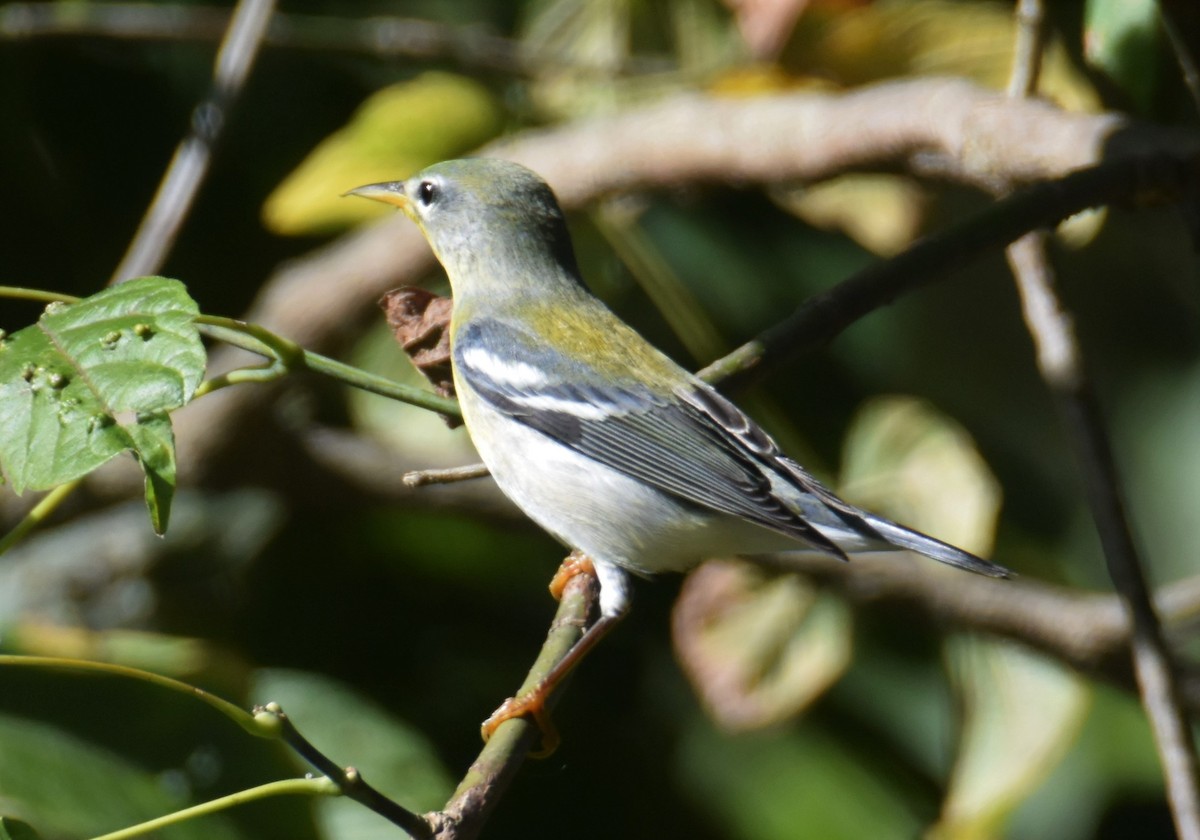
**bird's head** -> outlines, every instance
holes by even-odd
[[[425,169],[406,180],[371,184],[354,189],[346,193],[395,205],[417,223],[449,276],[456,293],[499,290],[519,271],[527,284],[530,277],[551,281],[556,274],[578,275],[564,216],[551,189],[537,174],[519,164],[492,158],[473,158],[441,162]]]

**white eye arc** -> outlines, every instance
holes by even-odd
[[[428,207],[436,201],[440,192],[438,187],[432,180],[423,180],[418,186],[416,192],[416,199],[419,204],[424,207]]]

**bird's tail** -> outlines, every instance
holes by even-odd
[[[860,513],[861,521],[886,542],[896,547],[914,551],[949,565],[992,577],[1001,578],[1010,577],[1012,573],[1004,567],[979,557],[949,544],[876,515],[864,511]]]

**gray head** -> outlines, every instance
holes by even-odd
[[[537,174],[518,164],[498,159],[473,158],[442,162],[429,167],[406,180],[361,186],[349,193],[396,205],[418,225],[449,275],[456,293],[475,292],[510,280],[513,272],[521,272],[528,284],[530,273],[536,279],[567,273],[575,283],[577,274],[571,243],[563,214],[551,189]]]

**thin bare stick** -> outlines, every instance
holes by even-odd
[[[1045,31],[1043,24],[1044,12],[1041,0],[1019,0],[1016,11],[1016,22],[1017,26],[1013,65],[1007,89],[1008,96],[1015,98],[1027,97],[1036,93],[1041,67],[1041,59],[1044,47]]]
[[[1184,0],[1160,0],[1159,11],[1163,28],[1181,71],[1183,80],[1192,98],[1194,107],[1200,112],[1200,69],[1197,64],[1200,47],[1200,36],[1196,36],[1200,28],[1200,10],[1195,3]]]
[[[1022,238],[1009,249],[1008,255],[1020,293],[1026,321],[1033,338],[1040,372],[1061,405],[1068,434],[1083,475],[1088,500],[1095,521],[1111,579],[1132,622],[1131,645],[1135,675],[1163,767],[1168,797],[1179,837],[1189,840],[1200,840],[1200,769],[1175,669],[1145,578],[1120,489],[1120,481],[1100,406],[1085,371],[1069,315],[1063,311],[1055,293],[1053,274],[1045,258],[1045,234],[1035,233]]]
[[[317,748],[299,731],[277,703],[269,703],[255,709],[255,720],[261,720],[265,716],[271,718],[279,729],[279,737],[310,764],[335,783],[341,794],[361,804],[401,828],[416,840],[431,840],[433,832],[428,821],[385,796],[365,781],[359,771],[353,767],[343,768]]]
[[[193,111],[190,132],[177,148],[171,162],[128,250],[109,282],[116,283],[158,271],[171,250],[208,170],[214,146],[223,129],[227,112],[240,93],[262,42],[263,35],[274,8],[274,0],[240,0],[231,19],[226,35],[217,53],[212,84],[209,94]]]
[[[489,472],[486,466],[482,462],[453,468],[415,470],[407,472],[403,475],[403,481],[406,486],[414,488],[434,484],[445,484],[480,478],[487,476]]]
[[[296,50],[331,51],[417,60],[450,60],[463,67],[512,74],[529,74],[531,69],[564,68],[586,71],[586,61],[563,56],[548,50],[538,53],[510,38],[504,37],[479,24],[450,24],[428,20],[390,16],[359,17],[294,13],[275,13],[263,39],[270,46]],[[89,3],[68,7],[56,2],[10,3],[0,8],[0,40],[72,37],[104,37],[113,39],[188,42],[215,40],[225,31],[231,11],[223,6],[174,3]],[[670,60],[662,56],[630,56],[622,70],[631,73],[667,72],[673,68]]]
[[[1010,245],[1006,254],[1019,291],[1024,317],[1035,346],[1040,374],[1061,406],[1069,438],[1084,477],[1087,496],[1097,528],[1111,579],[1132,622],[1131,645],[1136,682],[1148,717],[1162,764],[1170,806],[1178,835],[1186,840],[1200,840],[1200,767],[1175,669],[1129,525],[1114,458],[1099,403],[1089,381],[1069,313],[1064,310],[1056,292],[1056,280],[1046,252],[1046,233],[1034,230]],[[1018,40],[1008,94],[1016,99],[1035,94],[1040,55],[1042,11],[1040,0],[1021,0],[1018,7]]]

